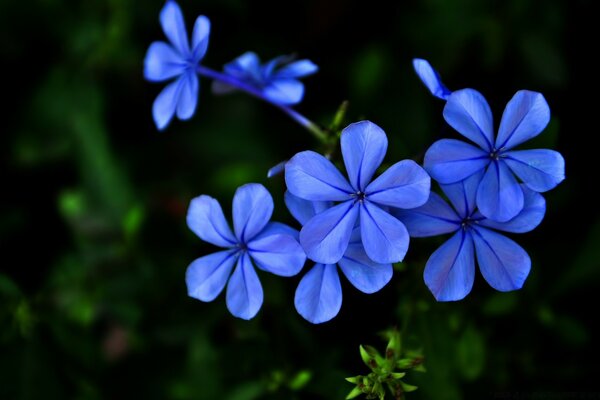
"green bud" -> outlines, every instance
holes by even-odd
[[[364,392],[357,387],[356,387],[346,396],[346,400],[349,400],[354,398],[362,394]]]
[[[408,384],[401,381],[399,382],[404,392],[412,392],[418,389],[418,387],[413,385]]]

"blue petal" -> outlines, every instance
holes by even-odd
[[[423,59],[414,58],[413,61],[414,70],[433,96],[437,97],[443,100],[447,100],[451,93],[451,91],[443,84],[437,71],[431,66],[429,62]]]
[[[403,160],[393,165],[375,180],[369,184],[365,190],[368,200],[376,203],[393,207],[409,209],[423,205],[428,199],[430,192],[430,178],[423,168],[411,160]]]
[[[188,72],[180,77],[181,83],[177,105],[177,115],[180,120],[186,120],[192,117],[195,111],[198,99],[199,85],[198,77],[192,72]]]
[[[162,90],[153,103],[153,117],[156,125],[159,130],[163,130],[167,127],[174,115],[176,110],[180,89],[182,82],[182,77],[169,84]]]
[[[160,13],[160,19],[161,25],[165,34],[173,45],[179,52],[182,57],[187,57],[190,52],[186,29],[182,13],[178,4],[174,1],[168,0]]]
[[[461,220],[453,209],[436,193],[432,192],[426,204],[420,207],[409,210],[394,209],[391,213],[401,221],[407,229],[411,237],[424,237],[435,236],[456,231],[460,228]]]
[[[186,272],[186,283],[189,296],[207,302],[214,300],[222,291],[226,284],[232,269],[238,257],[236,253],[232,251],[221,251],[197,259],[190,264]]]
[[[287,159],[277,164],[269,169],[267,173],[267,178],[271,178],[284,172],[285,170],[285,164],[287,163]]]
[[[203,240],[220,247],[230,247],[235,245],[237,241],[233,235],[224,215],[220,205],[216,199],[206,195],[202,195],[193,199],[190,203],[187,214],[187,224],[190,229]]]
[[[144,76],[146,80],[159,82],[170,79],[183,73],[185,68],[185,65],[179,54],[169,45],[164,42],[154,42],[149,47],[144,60]]]
[[[242,319],[248,320],[252,318],[256,315],[263,303],[263,290],[261,284],[248,254],[244,253],[239,259],[236,267],[230,279],[227,287],[226,300],[227,306],[232,315]]]
[[[448,184],[460,181],[485,168],[490,162],[490,158],[489,154],[482,150],[465,142],[453,139],[442,139],[437,141],[427,150],[424,160],[424,167],[433,179],[443,184]]]
[[[529,150],[506,152],[504,160],[513,172],[531,189],[538,192],[545,192],[555,187],[565,179],[565,163],[561,154],[553,150],[541,149]]]
[[[305,224],[300,233],[300,242],[306,253],[309,258],[314,261],[326,264],[333,264],[339,261],[347,249],[353,228],[358,216],[358,207],[354,205],[353,201],[347,201],[331,208],[317,215],[311,219]]]
[[[277,104],[288,105],[299,103],[302,99],[304,92],[304,86],[300,81],[293,79],[275,79],[268,83],[263,90],[263,95],[270,101]]]
[[[484,150],[492,151],[494,142],[493,131],[493,120],[490,108],[484,97],[478,91],[471,89],[463,89],[453,92],[450,96],[444,109],[443,114],[446,121],[450,125],[462,135],[476,143]]]
[[[285,204],[292,215],[299,223],[303,225],[307,223],[311,218],[327,209],[332,207],[333,203],[332,202],[316,201],[311,201],[302,199],[294,195],[288,191],[286,191],[284,197]]]
[[[550,109],[544,97],[541,93],[524,90],[520,90],[514,95],[505,108],[500,124],[498,136],[496,140],[496,148],[498,149],[514,147],[540,134],[547,125],[550,120]]]
[[[504,231],[516,233],[523,233],[531,231],[540,224],[544,217],[546,209],[546,203],[544,197],[540,194],[527,188],[525,185],[521,185],[524,195],[524,208],[516,217],[506,222],[498,222],[488,219],[481,219],[479,222],[480,225]]]
[[[286,165],[285,170],[285,179],[288,190],[293,194],[304,199],[314,201],[340,201],[347,200],[354,191],[343,176],[331,162],[319,154],[312,151],[305,151],[295,155]]]
[[[515,217],[523,208],[524,198],[522,189],[511,172],[503,161],[497,161],[491,163],[482,180],[478,189],[476,202],[480,212],[485,216],[496,221],[503,222],[507,221]]]
[[[224,66],[224,71],[229,75],[237,78],[243,80],[251,79],[255,82],[261,80],[260,65],[260,60],[256,53],[252,52],[246,52],[231,62]]]
[[[479,267],[486,281],[495,289],[501,291],[508,291],[520,289],[523,285],[529,273],[531,265],[531,261],[528,255],[523,248],[510,239],[493,231],[483,228],[477,228],[473,230],[473,236]]]
[[[272,196],[262,184],[250,183],[242,186],[237,189],[233,199],[233,215],[234,231],[237,237],[241,242],[246,243],[262,231],[269,221],[272,215],[274,206]]]
[[[403,223],[379,207],[367,201],[361,202],[360,213],[360,223],[362,242],[366,252],[371,260],[383,264],[399,262],[403,259],[408,249],[409,241],[409,235]]]
[[[476,207],[476,198],[479,186],[485,173],[485,170],[481,170],[459,182],[440,186],[442,190],[446,195],[462,220],[472,215]]]
[[[211,26],[208,18],[204,16],[200,16],[196,19],[192,35],[192,56],[195,63],[198,63],[205,55],[208,47],[210,30]]]
[[[303,60],[299,60],[291,63],[277,71],[274,76],[276,78],[298,78],[313,74],[318,71],[318,67],[310,60],[305,59]]]
[[[258,267],[273,274],[287,277],[295,275],[301,270],[306,260],[306,256],[302,248],[293,236],[285,234],[275,234],[256,239],[248,243],[248,248],[250,255]]]
[[[322,323],[330,320],[336,316],[341,308],[342,300],[342,291],[336,265],[325,265],[317,263],[302,279],[296,290],[294,303],[299,314],[311,323],[316,324]]]
[[[463,299],[471,290],[473,285],[475,272],[473,245],[471,235],[462,230],[455,234],[432,254],[425,267],[424,274],[424,279],[426,284],[431,292],[438,301],[455,301]]]
[[[383,160],[387,150],[388,141],[385,132],[377,125],[369,121],[363,121],[351,124],[344,129],[341,134],[341,148],[350,183],[356,191],[363,191],[369,183],[375,172]]]
[[[368,256],[363,248],[362,244],[350,244],[346,252],[338,264],[343,273],[353,286],[364,293],[371,294],[380,290],[391,280],[393,273],[393,269],[391,264],[381,264],[373,262]]]
[[[269,222],[263,230],[251,240],[254,241],[273,235],[281,234],[288,235],[292,237],[298,241],[299,239],[299,231],[293,228],[288,225],[278,222]]]

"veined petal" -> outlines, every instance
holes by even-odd
[[[524,90],[519,90],[508,103],[504,111],[500,124],[496,145],[496,149],[507,148],[512,148],[540,134],[545,128],[550,120],[550,109],[544,97],[541,93]]]
[[[198,99],[199,87],[199,81],[197,76],[192,72],[187,72],[180,77],[181,83],[178,101],[177,104],[177,115],[180,120],[186,120],[192,117],[196,109]]]
[[[338,264],[343,273],[353,286],[362,292],[369,294],[374,293],[380,290],[391,280],[393,273],[393,269],[391,264],[381,264],[373,262],[366,253],[361,243],[357,244],[350,244],[344,255]]]
[[[453,92],[448,98],[443,113],[444,117],[448,124],[461,134],[476,143],[483,149],[489,151],[493,150],[494,137],[493,132],[493,117],[489,106],[486,100],[478,91],[471,89],[464,89]]]
[[[221,251],[197,259],[190,264],[186,272],[186,283],[189,296],[207,302],[214,300],[222,291],[225,286],[230,275],[233,267],[238,258],[237,254],[233,251]]]
[[[503,231],[517,233],[523,233],[531,231],[540,224],[544,217],[546,209],[546,203],[544,197],[540,194],[527,188],[525,185],[521,185],[524,196],[524,206],[522,211],[514,218],[506,222],[497,222],[486,218],[479,221],[479,224],[483,226]]]
[[[318,71],[318,67],[311,61],[307,59],[303,59],[291,63],[283,67],[273,74],[275,78],[298,78],[313,74]]]
[[[211,28],[210,21],[206,16],[201,15],[196,19],[192,35],[192,56],[195,62],[197,63],[204,58],[208,47],[209,42],[210,26]]]
[[[182,77],[169,84],[162,90],[153,103],[153,117],[156,125],[159,130],[162,130],[166,128],[172,119],[175,113],[179,96],[180,88],[182,84]]]
[[[462,230],[456,233],[433,253],[427,262],[424,272],[424,280],[431,292],[438,301],[455,301],[463,299],[471,290],[473,285],[475,272],[473,244],[471,235]]]
[[[279,79],[279,78],[270,81],[263,89],[263,95],[270,101],[277,104],[288,105],[299,103],[302,99],[304,92],[304,85],[299,81],[295,79]]]
[[[202,240],[220,247],[229,247],[234,246],[237,242],[225,218],[219,202],[215,199],[206,195],[202,195],[193,199],[190,203],[187,215],[187,226]]]
[[[439,74],[430,64],[427,60],[415,58],[413,61],[413,67],[420,79],[430,92],[434,96],[446,101],[452,92],[443,84]]]
[[[446,195],[457,212],[461,219],[471,216],[476,207],[476,198],[479,186],[485,173],[485,170],[480,170],[462,181],[451,184],[444,185],[440,185],[441,189]]]
[[[248,254],[245,253],[240,256],[236,267],[230,279],[227,287],[226,300],[227,306],[232,315],[242,319],[248,320],[252,318],[257,314],[263,303],[263,290],[261,284]]]
[[[485,168],[490,162],[490,158],[489,154],[482,150],[465,142],[453,139],[442,139],[437,141],[427,150],[424,160],[424,167],[433,179],[443,184],[448,184],[460,181]]]
[[[246,243],[260,233],[267,224],[271,218],[274,206],[272,197],[268,191],[262,184],[250,183],[239,187],[236,191],[233,200],[233,215],[234,231],[237,237],[241,242]]]
[[[257,235],[252,238],[252,241],[255,241],[264,238],[268,236],[279,234],[287,235],[292,237],[298,241],[299,231],[285,224],[278,222],[269,222],[263,230]]]
[[[304,225],[314,216],[334,206],[332,202],[318,201],[311,201],[302,199],[294,195],[287,190],[284,195],[284,201],[289,211],[292,215],[300,224]]]
[[[168,0],[160,12],[160,19],[161,25],[165,34],[173,45],[179,52],[182,57],[187,57],[190,52],[188,39],[183,16],[179,6],[174,0]]]
[[[456,231],[460,228],[461,220],[454,210],[437,194],[432,192],[426,204],[420,207],[411,210],[393,209],[390,213],[398,218],[406,227],[411,237],[427,237],[440,235]]]
[[[511,172],[503,161],[496,161],[491,163],[479,185],[476,202],[480,212],[485,216],[496,221],[503,222],[507,221],[513,218],[523,209],[524,199],[522,188],[516,180]]]
[[[300,233],[300,242],[306,253],[309,258],[314,261],[326,264],[332,264],[336,263],[341,259],[347,248],[353,228],[358,216],[358,207],[351,201],[347,201],[331,208],[317,215],[311,219],[305,224]]]
[[[144,76],[146,80],[158,82],[170,79],[182,74],[185,68],[185,65],[179,54],[167,43],[158,41],[159,42],[153,42],[148,49],[144,61]]]
[[[565,163],[561,154],[553,150],[541,149],[530,150],[512,151],[505,153],[504,160],[511,170],[532,190],[539,192],[544,192],[554,188],[565,178]]]
[[[304,151],[295,155],[285,166],[285,179],[288,190],[293,194],[303,199],[314,201],[342,201],[347,200],[354,191],[340,172],[331,162],[321,155],[312,151]]]
[[[341,308],[342,300],[342,291],[336,265],[329,264],[327,265],[317,263],[301,280],[295,292],[295,306],[299,314],[311,323],[316,324],[322,323],[330,320],[336,316]]]
[[[476,228],[472,230],[479,267],[486,281],[495,289],[501,291],[508,291],[520,289],[523,285],[530,271],[531,261],[525,250],[512,240],[491,230],[484,228]]]
[[[248,250],[251,257],[259,268],[276,275],[288,277],[295,275],[301,270],[306,260],[306,256],[302,248],[293,236],[285,234],[274,234],[253,240],[248,243]]]
[[[360,225],[362,242],[366,252],[370,259],[377,263],[385,264],[402,261],[408,249],[409,241],[409,235],[403,223],[376,205],[368,201],[361,202],[360,213]]]
[[[403,160],[393,165],[366,187],[365,192],[369,201],[388,206],[407,209],[414,208],[423,205],[428,199],[430,192],[430,177],[425,170],[412,160]]]
[[[356,191],[363,191],[369,183],[375,172],[380,165],[384,158],[387,150],[388,141],[385,132],[377,125],[369,121],[360,121],[362,122],[353,123],[346,127],[341,134],[341,148],[350,183]]]

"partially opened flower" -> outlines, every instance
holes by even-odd
[[[413,61],[413,67],[420,79],[433,96],[443,100],[447,100],[452,92],[444,85],[439,74],[431,65],[427,60],[415,58]]]
[[[190,46],[181,9],[175,1],[168,0],[160,13],[160,23],[170,43],[158,41],[151,44],[146,54],[144,62],[144,75],[147,80],[161,82],[177,78],[163,89],[154,102],[153,107],[153,116],[158,129],[164,129],[176,113],[180,120],[186,120],[192,117],[195,111],[198,99],[199,83],[196,68],[205,55],[208,46],[210,27],[210,21],[204,16],[199,16],[195,22]]]
[[[524,150],[517,151],[513,149],[520,144],[538,135],[544,130],[550,119],[550,110],[542,94],[525,90],[518,91],[509,102],[505,108],[497,135],[494,135],[492,114],[489,105],[480,93],[472,89],[463,89],[452,93],[448,98],[444,111],[444,119],[462,135],[476,144],[476,146],[456,139],[443,139],[436,142],[429,148],[425,156],[424,166],[432,178],[443,184],[456,183],[484,169],[485,173],[477,190],[476,203],[482,214],[491,219],[499,221],[508,221],[520,213],[525,204],[525,193],[517,178],[521,180],[528,189],[538,192],[544,192],[553,188],[564,179],[564,160],[560,153],[546,149]]]
[[[299,103],[303,97],[305,85],[298,79],[316,73],[319,69],[314,63],[307,59],[289,62],[290,58],[283,56],[277,57],[261,65],[259,57],[253,52],[248,51],[223,67],[226,74],[236,79],[240,82],[260,91],[265,99],[275,104],[290,105]],[[235,87],[216,81],[213,84],[213,90],[217,93],[225,93],[235,90]]]
[[[187,223],[190,229],[204,241],[226,249],[197,259],[188,266],[186,280],[189,296],[208,302],[214,300],[227,285],[226,301],[228,309],[234,316],[244,319],[251,319],[258,313],[263,301],[263,290],[254,266],[262,270],[281,276],[293,276],[300,271],[306,259],[304,252],[295,238],[297,232],[290,227],[280,223],[269,223],[273,210],[273,200],[268,191],[261,184],[246,184],[237,189],[233,201],[233,217],[234,233],[229,227],[218,201],[211,197],[202,195],[191,201],[187,216]]]
[[[312,151],[305,151],[297,154],[285,165],[285,179],[289,191],[296,196],[309,201],[342,202],[311,218],[303,227],[300,233],[300,241],[309,258],[319,263],[336,264],[346,252],[356,223],[360,222],[361,241],[369,258],[375,262],[383,264],[401,261],[408,250],[409,237],[405,227],[400,221],[388,213],[387,207],[414,208],[424,204],[429,196],[430,178],[422,168],[411,160],[399,161],[373,180],[373,176],[382,162],[387,150],[387,137],[382,129],[368,120],[349,125],[343,130],[341,136],[341,149],[349,179],[348,181],[328,159]]]
[[[464,181],[448,185],[440,185],[453,207],[433,191],[426,205],[410,210],[393,210],[394,215],[403,221],[412,237],[426,237],[452,233],[454,235],[435,251],[428,260],[424,272],[425,283],[438,301],[453,301],[463,299],[472,289],[475,273],[475,259],[485,280],[496,290],[505,291],[521,289],[530,271],[531,261],[525,250],[512,240],[496,232],[496,230],[515,233],[523,233],[533,230],[543,219],[545,212],[545,199],[539,194],[522,185],[524,196],[524,207],[516,217],[506,222],[498,222],[488,219],[476,210],[476,192],[483,173],[481,170]]]
[[[335,317],[341,308],[342,300],[342,290],[339,275],[339,269],[343,273],[351,284],[363,293],[371,294],[381,290],[390,280],[393,274],[392,264],[379,264],[372,261],[365,252],[361,241],[359,228],[354,228],[347,248],[343,256],[337,263],[329,264],[316,263],[302,278],[295,293],[295,306],[298,312],[307,320],[316,324],[328,321]],[[314,216],[330,208],[333,204],[329,202],[313,202],[301,199],[286,191],[285,202],[290,212],[301,224],[305,224]]]

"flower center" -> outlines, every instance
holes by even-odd
[[[351,197],[354,197],[356,202],[361,202],[361,203],[366,199],[366,195],[364,192],[360,191],[357,192],[352,194],[351,193]]]
[[[246,243],[238,243],[236,246],[238,250],[238,251],[242,252],[246,252],[248,249],[248,247]]]
[[[467,230],[469,228],[474,224],[477,223],[477,220],[470,217],[467,217],[463,219],[461,223],[461,227],[463,230]]]
[[[491,159],[497,161],[501,158],[504,157],[502,153],[503,151],[502,147],[501,149],[493,149],[490,153],[489,155]]]

